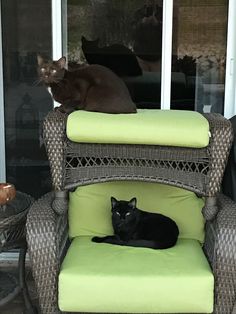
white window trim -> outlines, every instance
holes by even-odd
[[[161,109],[170,109],[171,95],[171,78],[172,72],[171,74],[172,56],[172,42],[173,20],[173,0],[163,0],[163,5],[162,38],[162,56],[161,79]]]
[[[236,0],[229,0],[228,13],[228,23],[227,42],[226,63],[225,86],[224,110],[224,117],[229,118],[236,114],[236,39],[235,35],[236,23]]]
[[[3,75],[3,58],[2,47],[3,49],[2,40],[2,22],[1,1],[0,3],[0,182],[5,182],[6,180],[6,161],[5,140],[5,130],[4,109],[4,94]]]
[[[51,0],[51,6],[52,26],[52,58],[53,60],[57,60],[62,57],[63,54],[62,39],[63,34],[62,29],[62,0]],[[54,100],[53,101],[53,106],[56,107],[60,106],[60,104]]]
[[[62,7],[61,0],[51,0],[52,24],[52,56],[53,60],[56,60],[62,57]]]

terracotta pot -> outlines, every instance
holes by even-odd
[[[14,185],[9,183],[0,183],[0,205],[4,205],[8,202],[15,198],[16,194],[16,190]]]

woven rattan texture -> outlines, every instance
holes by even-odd
[[[57,111],[49,113],[44,124],[44,136],[51,167],[53,183],[55,190],[59,190],[89,183],[113,180],[139,180],[166,183],[187,188],[201,195],[213,196],[219,191],[222,176],[232,140],[232,132],[230,123],[220,115],[214,114],[207,114],[212,136],[208,147],[201,149],[192,149],[143,145],[121,145],[87,144],[72,143],[66,139],[65,130],[67,116]],[[38,292],[41,310],[42,314],[51,314],[60,313],[57,304],[57,282],[59,269],[62,259],[66,252],[68,245],[67,228],[67,213],[62,210],[59,216],[52,208],[55,193],[50,193],[34,203],[29,212],[27,222],[27,237],[32,268]],[[227,198],[219,195],[218,200],[217,216],[212,215],[212,221],[206,223],[206,237],[204,245],[204,250],[213,270],[215,278],[215,291],[214,314],[232,314],[236,293],[235,289],[236,285],[235,255],[236,245],[235,241],[236,235],[236,205]]]
[[[6,217],[0,217],[0,251],[5,251],[3,250],[9,249],[18,248],[20,243],[25,242],[25,237],[26,233],[25,226],[27,214],[30,207],[33,203],[34,199],[29,195],[22,192],[17,191],[17,193],[16,198],[21,200],[22,198],[27,199],[27,207],[15,214],[12,214]],[[20,201],[19,201],[18,205],[21,206]]]
[[[44,124],[44,136],[51,168],[52,179],[55,190],[61,190],[85,184],[115,180],[135,180],[165,183],[185,188],[205,196],[213,196],[219,191],[222,177],[232,141],[233,134],[230,122],[218,114],[204,114],[210,123],[211,136],[210,143],[208,147],[201,149],[144,145],[134,145],[73,143],[66,138],[65,131],[67,115],[63,114],[58,111],[53,111],[48,114]]]
[[[58,110],[56,110],[49,113],[44,121],[43,130],[43,135],[46,147],[48,157],[50,165],[52,180],[53,187],[57,190],[61,190],[62,188],[64,177],[64,160],[65,152],[64,154],[65,131],[66,125],[67,115],[62,113]]]
[[[220,187],[227,160],[232,143],[233,137],[233,133],[232,126],[229,120],[225,119],[224,117],[219,114],[212,113],[210,114],[205,114],[205,116],[208,120],[210,126],[211,134],[211,139],[209,147],[208,146],[210,157],[210,163],[209,180],[207,188],[207,196],[214,196],[220,189]]]
[[[36,283],[42,314],[49,314],[60,313],[57,306],[57,279],[61,261],[67,249],[67,228],[68,228],[66,215],[58,215],[52,210],[51,205],[54,197],[54,193],[50,193],[34,203],[29,212],[27,222],[27,235],[30,257],[32,264],[33,275]],[[206,237],[204,245],[204,250],[213,270],[215,281],[215,305],[214,314],[231,314],[236,295],[236,271],[235,267],[236,251],[236,204],[225,196],[219,195],[218,200],[219,212],[214,221],[206,223]]]
[[[28,214],[26,226],[27,230],[27,240],[30,258],[32,263],[32,270],[35,281],[42,313],[47,313],[49,314],[58,313],[57,302],[57,282],[59,269],[62,257],[61,256],[66,245],[67,235],[67,215],[61,216],[63,215],[58,216],[51,208],[51,204],[54,198],[54,192],[47,194],[39,200],[34,203]]]
[[[100,144],[85,144],[73,143],[67,140],[66,145],[65,184],[66,188],[73,186],[112,180],[136,180],[154,182],[167,183],[181,187],[185,187],[198,193],[203,193],[206,187],[207,182],[208,164],[208,153],[206,149],[200,149],[196,151],[182,148],[140,145],[122,145]]]
[[[215,313],[218,314],[227,313],[231,313],[232,309],[235,304],[236,298],[236,204],[225,196],[220,196],[218,200],[219,211],[216,222],[216,233],[214,255],[214,259],[212,265],[213,271],[215,278]]]

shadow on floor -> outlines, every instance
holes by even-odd
[[[0,314],[23,314],[24,312],[24,301],[23,297],[21,293],[19,293],[19,294],[15,299],[8,303],[4,306],[0,307]],[[33,304],[36,308],[38,307],[38,303],[36,291],[34,283],[30,269],[26,268],[26,277],[29,293]],[[17,274],[17,267],[12,266],[12,267],[6,266],[8,267],[1,267],[1,271],[4,271],[9,272],[13,274]]]

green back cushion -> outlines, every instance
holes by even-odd
[[[70,140],[76,142],[100,143],[137,144],[163,145],[170,146],[193,147],[197,148],[206,147],[209,142],[209,126],[208,122],[200,113],[191,111],[165,110],[157,110],[139,109],[136,114],[108,114],[78,110],[70,114],[67,121],[67,135]]]
[[[209,265],[198,241],[187,239],[179,239],[175,247],[165,250],[155,250],[144,248],[137,248],[91,242],[91,238],[83,237],[78,237],[73,240],[62,265],[59,277],[59,308],[63,311],[88,313],[92,312],[111,313],[213,313],[213,304],[214,278]]]
[[[69,234],[72,238],[77,236],[112,235],[113,231],[111,219],[111,203],[110,198],[112,196],[118,199],[129,200],[133,197],[137,197],[137,207],[145,211],[161,213],[173,219],[178,225],[180,232],[180,238],[196,239],[203,243],[204,237],[204,220],[201,211],[204,204],[203,200],[199,198],[192,192],[179,188],[162,184],[132,181],[116,181],[89,185],[77,188],[75,191],[70,193],[69,209]]]

